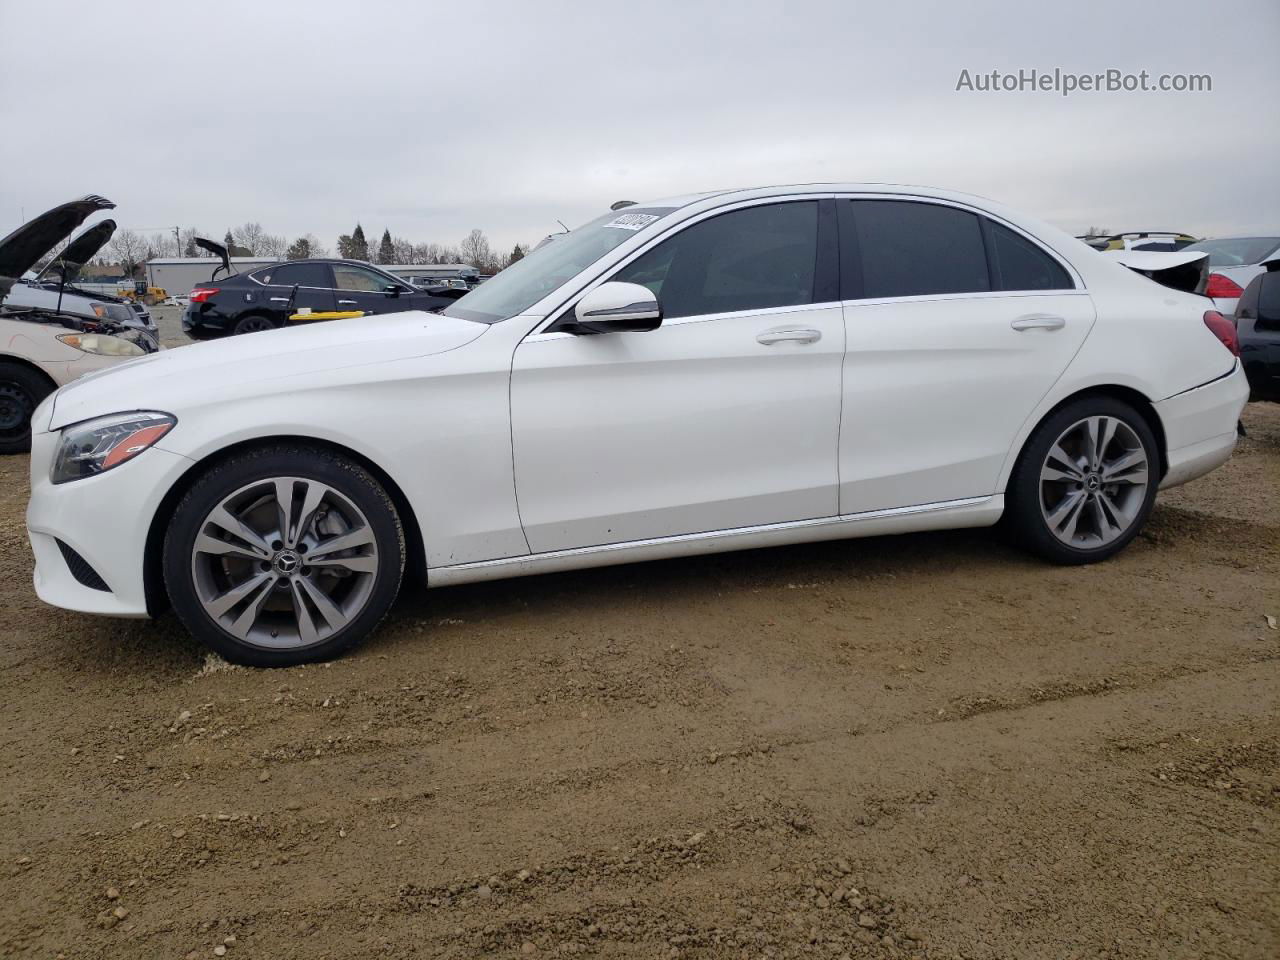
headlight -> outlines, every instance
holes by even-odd
[[[142,356],[147,352],[137,345],[121,338],[99,334],[72,334],[58,335],[59,340],[74,348],[91,354],[107,356]]]
[[[63,429],[51,473],[51,482],[58,484],[102,473],[130,460],[156,443],[174,427],[176,418],[168,414],[157,412],[136,412],[108,416],[76,424]]]

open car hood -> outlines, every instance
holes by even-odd
[[[50,273],[59,274],[69,283],[73,281],[82,267],[92,259],[112,237],[117,227],[115,220],[107,219],[95,224],[81,233],[55,258],[49,262],[36,278],[37,280]]]
[[[1162,285],[1184,292],[1202,294],[1207,283],[1209,255],[1203,251],[1188,251],[1166,252],[1135,250],[1101,250],[1102,255],[1114,260]]]
[[[229,277],[232,274],[228,251],[225,246],[207,238],[195,237],[194,241],[195,245],[219,258],[222,263],[222,268]],[[212,279],[217,277],[217,270],[215,269]]]
[[[7,294],[14,280],[33,268],[40,259],[68,236],[86,219],[97,211],[114,208],[115,204],[98,195],[89,195],[61,205],[43,213],[24,224],[0,241],[0,300]]]

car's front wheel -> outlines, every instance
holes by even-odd
[[[1076,399],[1051,415],[1032,433],[1011,476],[1006,501],[1006,518],[1016,538],[1027,548],[1057,563],[1080,564],[1104,560],[1122,549],[1137,535],[1152,509],[1161,473],[1159,448],[1150,427],[1136,408],[1116,398],[1100,396]]]
[[[18,363],[7,361],[0,363],[0,454],[20,453],[31,449],[31,416],[37,406],[54,389],[53,385],[36,372]]]
[[[325,449],[296,445],[249,450],[221,462],[198,479],[176,508],[165,539],[163,561],[166,587],[176,613],[194,635],[231,662],[256,666],[288,666],[336,657],[369,634],[386,614],[397,594],[405,563],[404,534],[394,504],[378,481],[362,467]]]

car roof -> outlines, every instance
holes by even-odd
[[[876,193],[918,195],[967,202],[977,200],[987,204],[991,202],[988,198],[953,190],[913,184],[858,182],[815,182],[811,183],[769,185],[757,187],[721,189],[687,194],[638,203],[635,207],[669,207],[680,208],[712,198],[765,197],[773,195],[839,193]],[[618,213],[625,213],[628,208],[621,208]]]

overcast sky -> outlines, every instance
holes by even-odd
[[[1280,57],[1280,1],[1240,0],[1221,7],[1198,0],[921,3],[915,0],[800,2],[427,2],[237,2],[0,0],[0,234],[58,202],[93,191],[115,200],[120,228],[197,227],[216,236],[249,219],[290,238],[309,230],[329,246],[359,220],[372,241],[384,228],[412,240],[455,244],[475,226],[503,249],[593,217],[619,198],[639,200],[721,187],[821,181],[877,181],[930,184],[986,195],[1079,233],[1086,227],[1179,229],[1205,235],[1280,229]],[[1056,68],[1081,74],[1107,70],[1212,74],[1210,93],[957,93],[960,74]]]

